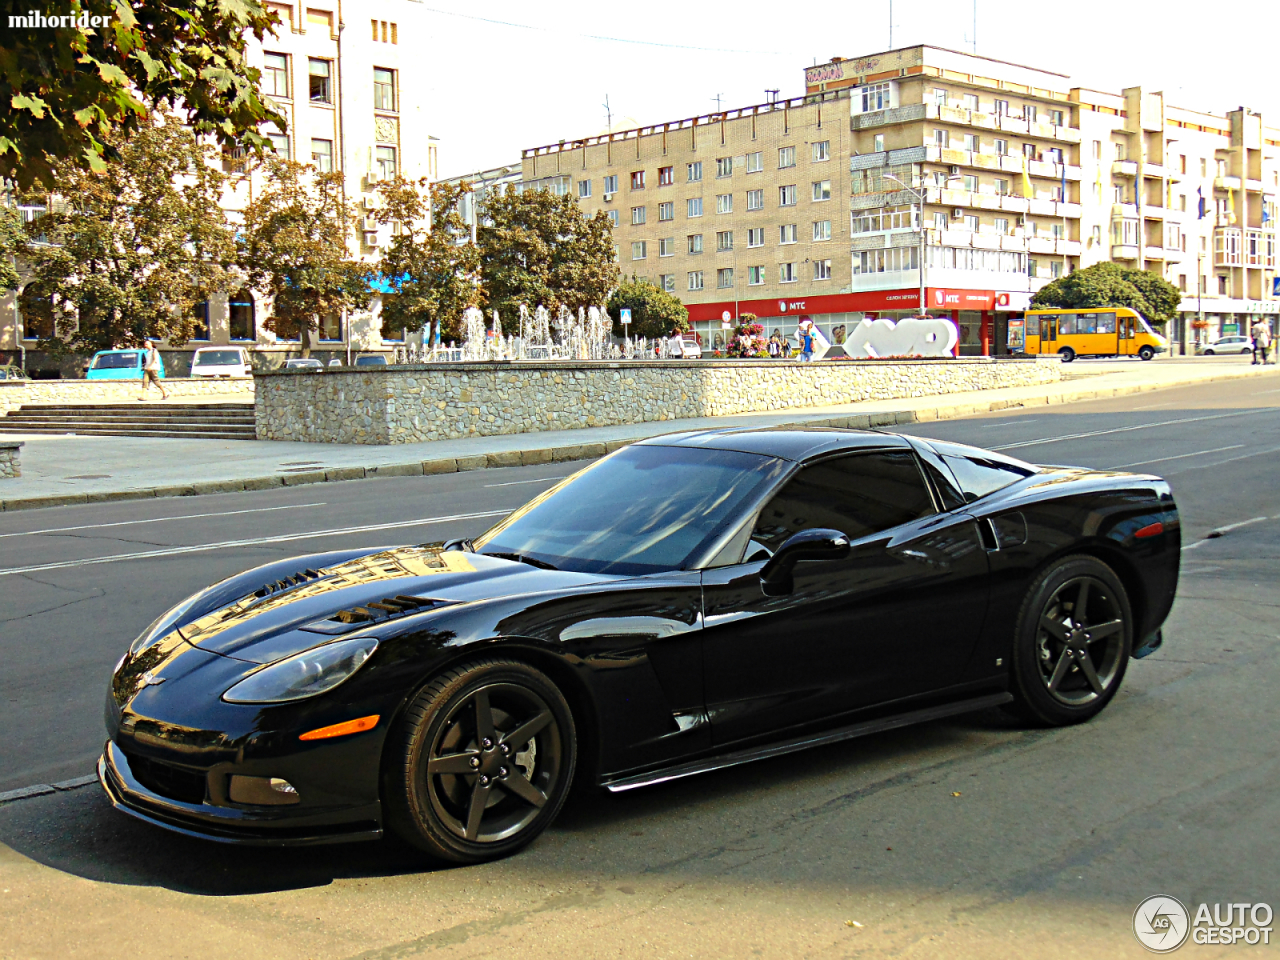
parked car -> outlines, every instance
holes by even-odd
[[[86,380],[142,380],[145,350],[140,348],[100,350],[92,356],[86,371]],[[157,374],[161,378],[165,378],[164,355],[160,355]]]
[[[190,377],[218,378],[239,377],[248,377],[252,375],[252,367],[246,351],[238,347],[203,347],[196,350],[193,356]]]
[[[287,360],[284,365],[284,369],[289,370],[324,370],[324,365],[320,360],[313,358],[293,358]]]
[[[27,379],[21,368],[13,364],[7,364],[5,365],[0,365],[0,380],[12,380]]]
[[[702,359],[702,349],[693,334],[681,337],[673,338],[669,341],[670,355],[675,358],[690,359]]]
[[[1211,356],[1218,354],[1252,354],[1252,341],[1250,337],[1242,335],[1227,335],[1206,344],[1197,344],[1196,349],[1197,355]]]
[[[358,367],[381,366],[387,366],[388,362],[386,356],[379,354],[360,354],[354,360],[354,366]]]

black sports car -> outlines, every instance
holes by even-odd
[[[473,541],[324,553],[266,565],[212,586],[159,617],[115,668],[106,703],[107,742],[98,775],[115,806],[137,817],[177,831],[228,842],[300,844],[379,837],[385,826],[435,856],[468,863],[507,854],[532,841],[556,816],[575,777],[618,791],[951,714],[1003,704],[1034,724],[1061,725],[1090,719],[1117,693],[1129,659],[1154,651],[1176,590],[1180,550],[1179,515],[1168,485],[1156,477],[1032,465],[973,448],[876,432],[729,429],[661,437],[628,446],[556,485]]]

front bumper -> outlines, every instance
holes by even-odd
[[[113,805],[118,809],[148,823],[186,835],[219,842],[244,845],[297,846],[379,839],[383,834],[379,805],[375,804],[322,813],[311,812],[291,813],[294,808],[286,807],[257,810],[217,806],[207,803],[189,803],[163,796],[143,785],[130,767],[128,758],[114,742],[108,741],[98,765],[98,778]]]

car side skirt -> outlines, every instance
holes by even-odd
[[[739,765],[859,737],[1001,705],[1013,701],[1011,693],[1003,692],[950,703],[878,719],[865,721],[815,734],[804,735],[779,742],[733,752],[630,776],[604,780],[602,785],[612,792],[619,792]]]

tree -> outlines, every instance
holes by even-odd
[[[57,7],[55,17],[71,17],[87,26],[13,27],[13,17],[29,18],[33,8],[52,9],[23,0],[0,0],[0,21],[9,24],[0,55],[0,175],[26,189],[39,182],[50,190],[66,185],[58,179],[71,167],[104,173],[106,161],[118,158],[118,145],[148,126],[151,113],[162,106],[183,111],[185,124],[199,135],[210,134],[227,147],[241,146],[260,151],[270,143],[256,128],[266,120],[284,131],[286,120],[256,88],[261,73],[244,58],[248,32],[260,40],[281,21],[258,0],[77,0]]]
[[[20,214],[10,206],[0,205],[0,296],[17,288],[20,280],[16,264],[17,258],[25,251],[25,232]]]
[[[274,298],[273,314],[265,326],[289,336],[316,330],[325,316],[368,303],[371,269],[350,254],[348,242],[353,233],[355,214],[344,193],[342,173],[316,173],[313,168],[270,154],[265,157],[269,185],[245,208],[243,229],[239,235],[239,261],[252,286]],[[303,350],[309,351],[309,336]]]
[[[211,147],[202,143],[172,115],[162,115],[127,136],[112,132],[108,142],[118,159],[107,164],[103,174],[90,172],[73,162],[56,168],[60,196],[50,199],[47,212],[27,225],[29,239],[22,256],[32,276],[20,299],[30,330],[41,330],[43,348],[55,353],[88,351],[137,344],[144,338],[164,338],[180,346],[205,322],[192,311],[210,292],[228,287],[234,254],[234,238],[219,203],[225,176],[212,165]]]
[[[430,184],[426,178],[416,182],[397,177],[378,186],[384,204],[376,215],[380,224],[398,224],[397,231],[380,260],[380,272],[395,292],[383,298],[382,321],[394,329],[416,330],[427,328],[426,343],[432,342],[437,331],[443,340],[462,340],[461,318],[466,308],[479,305],[483,299],[479,279],[480,254],[459,211],[459,201],[470,189],[470,185]]]
[[[1083,309],[1105,307],[1128,307],[1140,313],[1151,323],[1164,323],[1176,316],[1182,295],[1174,285],[1155,274],[1121,266],[1111,262],[1103,262],[1059,278],[1040,289],[1030,302],[1033,308]]]
[[[542,304],[554,315],[562,305],[574,313],[581,307],[603,304],[619,278],[610,223],[603,211],[588,219],[572,196],[557,196],[546,190],[530,190],[520,193],[510,191],[492,194],[483,205],[479,244],[487,307],[498,311],[506,333],[518,333],[520,304],[532,311]]]
[[[632,337],[654,339],[667,336],[674,331],[686,332],[689,328],[687,309],[678,298],[662,290],[649,281],[633,276],[629,279],[624,279],[609,298],[607,305],[608,312],[613,321],[613,331],[616,336],[624,336],[624,329],[619,320],[621,308],[629,308],[631,312],[631,322],[625,333]]]

